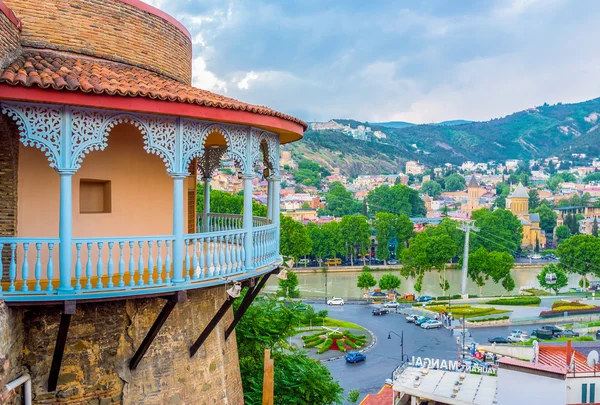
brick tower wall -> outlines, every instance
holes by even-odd
[[[4,5],[2,0],[0,0],[0,68],[4,68],[9,61],[14,59],[20,52],[21,47],[20,44],[20,32],[16,25],[13,23],[5,13],[10,13],[10,10]]]
[[[18,195],[18,171],[19,143],[17,131],[12,121],[3,115],[0,115],[0,236],[17,236],[17,217]],[[1,255],[3,274],[1,274],[3,282],[7,280],[10,260],[10,250],[9,246],[4,246]]]
[[[188,84],[191,84],[191,64],[192,52],[191,41],[187,34],[178,27],[159,16],[143,10],[134,5],[143,3],[136,0],[121,1],[117,0],[4,0],[7,6],[11,8],[23,24],[21,39],[22,46],[68,51],[125,63],[159,73]]]
[[[155,298],[87,304],[78,304],[76,314],[72,317],[56,392],[47,393],[47,381],[60,320],[59,307],[10,308],[7,316],[5,304],[0,304],[0,330],[11,329],[10,346],[0,338],[0,363],[11,356],[8,370],[28,371],[32,377],[33,403],[37,405],[90,405],[109,404],[138,405],[217,404],[244,405],[235,334],[224,340],[225,329],[233,319],[232,310],[228,312],[193,358],[189,358],[189,348],[227,297],[223,286],[188,292],[188,300],[176,306],[135,371],[129,370],[128,364],[165,303],[165,299]],[[13,396],[12,401],[1,402],[16,405],[20,399]],[[4,378],[0,367],[0,384],[9,380]]]

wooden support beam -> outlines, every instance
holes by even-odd
[[[226,300],[205,328],[201,334],[198,338],[190,348],[190,357],[193,357],[201,346],[211,333],[234,302],[233,298],[228,296]]]
[[[134,355],[130,361],[129,366],[130,370],[135,370],[156,337],[172,311],[178,302],[179,303],[184,302],[187,298],[187,291],[178,291],[177,293],[168,298],[166,303]]]
[[[274,360],[270,358],[270,350],[265,348],[264,364],[263,387],[262,405],[274,405]]]
[[[272,273],[266,273],[261,279],[258,284],[254,286],[254,288],[249,287],[249,289],[246,294],[240,306],[236,312],[233,320],[227,329],[225,333],[225,339],[226,341],[235,328],[237,324],[241,319],[260,291],[264,286],[266,282]]]
[[[72,315],[76,312],[76,301],[65,301],[60,321],[59,329],[56,341],[48,382],[48,392],[52,392],[56,390],[65,347]]]

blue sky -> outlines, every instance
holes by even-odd
[[[437,1],[363,0],[144,0],[177,18],[191,31],[194,47],[194,85],[248,102],[268,106],[310,121],[334,118],[352,118],[370,122],[396,120],[424,123],[455,119],[486,120],[544,103],[573,102],[600,97],[600,1],[592,0],[443,0]]]

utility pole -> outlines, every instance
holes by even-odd
[[[477,232],[480,230],[471,223],[466,223],[460,226],[461,230],[465,231],[465,239],[463,257],[462,271],[461,286],[461,294],[464,299],[468,298],[467,289],[468,264],[469,248],[469,239],[471,230]]]

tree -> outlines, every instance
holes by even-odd
[[[330,215],[339,218],[348,215],[360,214],[363,209],[363,204],[359,201],[353,198],[352,193],[345,188],[340,182],[331,182],[329,190],[325,195],[326,203],[326,207],[318,211],[320,215]]]
[[[531,189],[528,194],[529,196],[529,209],[531,210],[535,210],[540,204],[540,199],[539,194],[537,189]]]
[[[501,284],[503,288],[507,291],[507,295],[509,295],[512,290],[514,290],[515,286],[515,284],[514,280],[510,274],[503,278]]]
[[[591,173],[585,176],[582,181],[585,183],[594,182],[600,182],[600,172],[593,172],[595,173]]]
[[[341,241],[346,247],[346,253],[350,255],[351,265],[354,265],[354,256],[356,252],[355,246],[356,248],[357,246],[364,258],[369,242],[370,234],[371,234],[369,225],[365,216],[359,215],[354,215],[350,216],[344,216],[340,223],[340,233]]]
[[[403,214],[396,216],[395,221],[393,227],[393,233],[397,240],[397,248],[396,254],[398,258],[400,255],[400,250],[406,247],[410,238],[412,238],[414,234],[414,224],[407,215]]]
[[[388,291],[388,292],[397,288],[401,285],[401,281],[399,277],[395,276],[394,274],[388,273],[389,274],[384,274],[379,281],[379,286],[380,288]]]
[[[454,242],[456,249],[453,257],[461,255],[464,249],[464,245],[465,233],[459,228],[459,224],[456,220],[448,219],[443,219],[441,223],[436,226],[425,227],[425,232],[430,236],[434,236],[447,235],[451,237]]]
[[[390,257],[389,244],[394,235],[394,231],[397,215],[385,212],[378,212],[375,216],[374,226],[377,242],[376,255],[379,260],[383,260],[387,266],[387,260]]]
[[[430,265],[438,270],[438,274],[440,286],[446,296],[446,292],[449,288],[449,284],[446,278],[446,264],[454,257],[456,250],[456,245],[453,239],[447,234],[441,234],[437,236],[431,236],[428,246],[429,247],[427,255]]]
[[[304,405],[311,404],[326,405],[342,404],[343,390],[333,379],[328,369],[317,361],[309,358],[302,352],[283,348],[287,339],[297,333],[295,329],[300,319],[300,312],[295,305],[286,305],[275,300],[259,298],[249,307],[236,328],[236,334],[238,353],[245,403],[249,405],[262,405],[263,369],[264,349],[271,349],[271,356],[275,362],[275,404]],[[242,299],[234,301],[234,310],[238,309]]]
[[[316,259],[322,260],[328,255],[329,251],[322,228],[314,223],[309,222],[306,226],[309,236],[312,242],[312,248],[311,253]]]
[[[479,288],[479,295],[482,296],[482,289],[488,279],[489,279],[488,268],[489,255],[485,248],[481,247],[474,252],[469,254],[468,269],[468,276],[476,283]]]
[[[312,241],[306,227],[289,217],[281,216],[280,248],[281,254],[285,256],[291,256],[297,261],[299,257],[307,255],[311,252],[312,246]]]
[[[301,207],[301,209],[306,210],[310,209],[312,208],[310,204],[309,203],[305,201],[305,203],[304,201]]]
[[[377,282],[374,277],[370,272],[362,271],[359,275],[357,279],[357,287],[360,289],[365,289],[367,294],[368,294],[370,288],[376,286]]]
[[[401,184],[390,186],[384,185],[376,188],[368,193],[367,199],[369,210],[369,215],[373,218],[377,212],[387,212],[397,214],[395,215],[405,214],[411,217],[421,217],[426,215],[426,210],[424,202],[420,197],[417,191]]]
[[[237,214],[243,214],[243,191],[241,195],[233,194],[218,190],[210,190],[210,196],[211,200],[210,207],[210,211],[214,213]],[[201,184],[197,184],[196,190],[197,200],[196,210],[199,212],[203,212],[204,208],[204,188]],[[254,216],[267,217],[267,206],[252,200],[252,210]]]
[[[514,257],[510,253],[503,251],[501,252],[495,251],[489,253],[488,260],[488,272],[491,278],[497,283],[505,279],[510,276],[510,272],[514,265]]]
[[[592,224],[591,234],[596,237],[598,237],[598,230],[599,232],[598,226],[598,222],[596,217],[594,217],[593,226]]]
[[[539,239],[538,238],[537,233],[536,236],[535,247],[534,249],[535,253],[539,253],[540,249]]]
[[[557,213],[552,210],[549,206],[545,204],[540,204],[537,208],[533,210],[533,212],[539,214],[540,218],[540,226],[547,234],[551,233],[556,225],[557,219]]]
[[[287,271],[287,279],[279,279],[278,282],[279,290],[278,288],[277,294],[278,296],[294,298],[300,298],[300,292],[297,287],[299,283],[297,274],[292,271]]]
[[[571,235],[575,235],[579,233],[579,226],[578,221],[576,216],[571,213],[570,213],[565,216],[563,223],[568,227],[568,228]]]
[[[410,239],[408,248],[403,250],[402,255],[402,261],[404,273],[407,276],[411,276],[416,279],[414,287],[416,292],[421,293],[422,283],[425,271],[430,269],[430,263],[427,257],[430,239],[426,233],[422,232]]]
[[[472,233],[472,241],[470,245],[471,250],[475,250],[482,246],[489,251],[501,251],[512,252],[516,251],[520,248],[522,239],[522,225],[519,219],[510,211],[503,209],[497,209],[493,212],[485,208],[473,211],[471,218],[475,220],[475,225],[481,230],[476,233]]]
[[[441,186],[438,182],[431,180],[423,183],[420,191],[424,194],[426,194],[433,198],[438,198],[442,193],[442,188]]]
[[[556,251],[559,258],[559,268],[569,273],[578,274],[587,279],[588,274],[600,275],[600,239],[590,235],[575,235],[563,241],[558,247]]]
[[[569,229],[566,225],[562,225],[557,227],[555,232],[558,244],[562,243],[565,240],[571,236],[571,234]]]
[[[441,215],[443,218],[447,218],[449,214],[449,209],[447,205],[445,204],[444,204],[441,211]]]
[[[554,291],[557,296],[560,289],[568,286],[568,277],[566,273],[552,262],[543,268],[542,272],[537,275],[537,278],[541,287],[545,289]],[[552,284],[547,282],[546,278],[548,274],[554,274],[556,277],[556,281]]]
[[[462,190],[466,188],[466,182],[463,176],[462,176],[457,173],[453,173],[446,177],[444,182],[445,186],[445,190],[450,192],[454,191],[458,191]]]
[[[330,256],[335,257],[339,254],[343,254],[345,250],[345,245],[341,237],[341,226],[339,222],[334,221],[326,223],[321,226],[323,233],[325,244],[327,251],[326,256]]]

